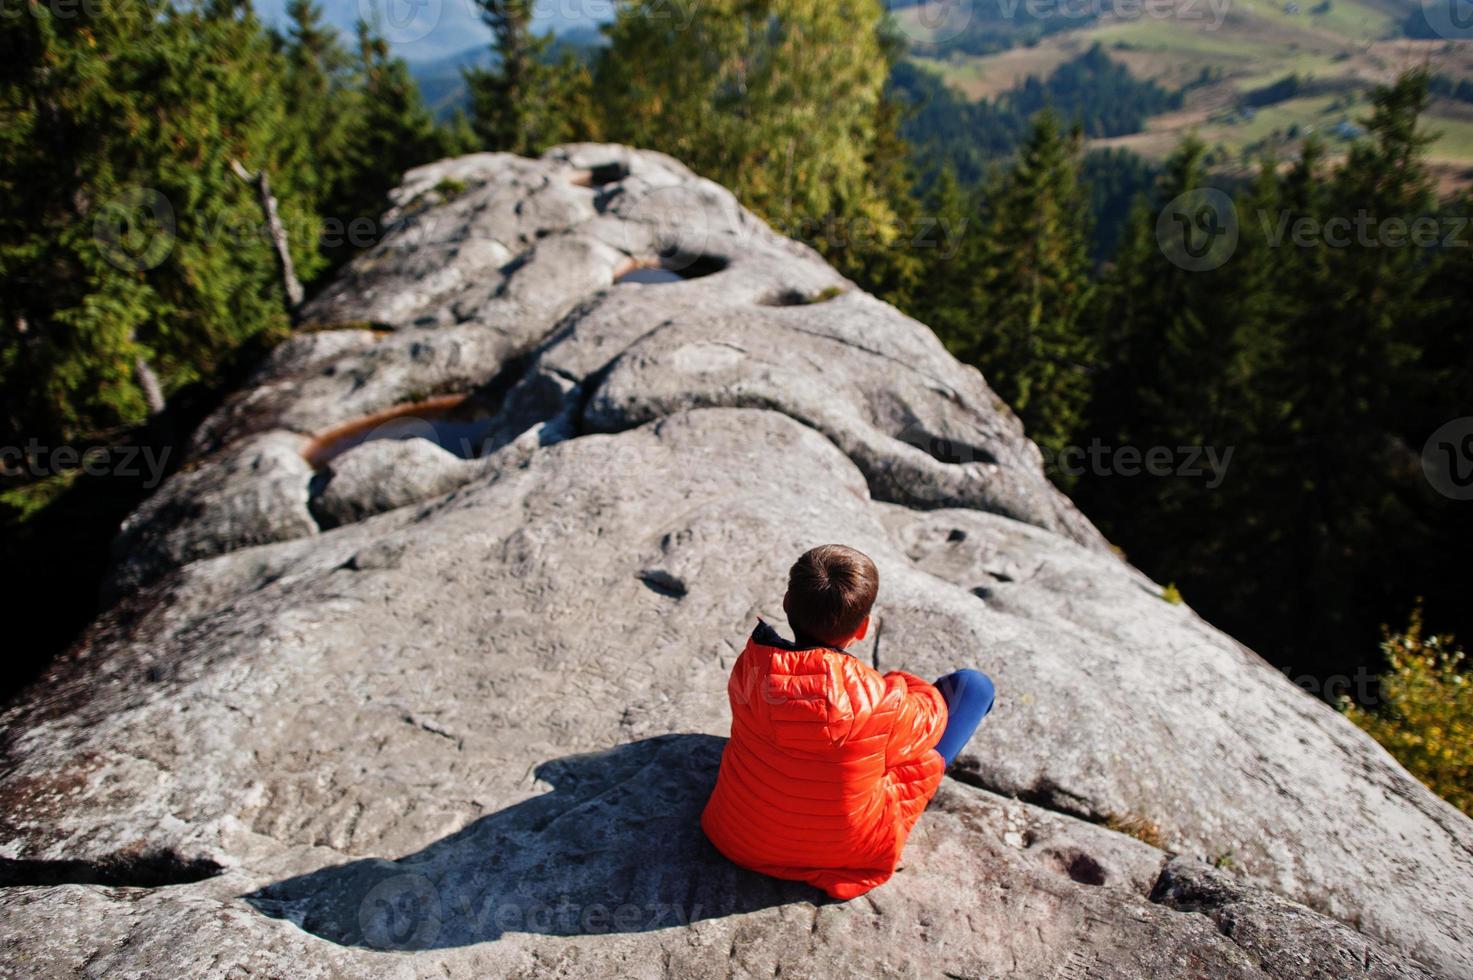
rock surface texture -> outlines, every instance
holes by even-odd
[[[193,460],[130,519],[117,543],[113,609],[5,716],[0,797],[0,975],[729,977],[1473,977],[1473,823],[1422,787],[1370,739],[1127,566],[1043,475],[1039,453],[978,372],[954,361],[928,329],[845,282],[812,251],[774,235],[722,189],[660,154],[580,144],[533,159],[478,154],[414,170],[396,193],[392,233],[311,303],[306,327],[197,433]],[[920,823],[894,880],[849,904],[730,867],[697,828],[728,724],[725,676],[759,614],[778,624],[786,567],[804,548],[834,540],[867,550],[882,571],[876,629],[855,655],[927,676],[974,665],[997,679],[999,704]],[[677,272],[664,283],[617,281],[632,267]]]

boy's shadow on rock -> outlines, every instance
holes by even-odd
[[[400,860],[366,859],[326,868],[270,885],[245,897],[259,912],[292,921],[311,934],[344,945],[403,950],[457,947],[492,940],[507,932],[571,935],[648,931],[798,901],[827,902],[822,892],[800,883],[780,881],[736,868],[709,844],[699,826],[699,815],[713,787],[725,739],[683,733],[638,741],[603,752],[565,757],[539,765],[536,775],[555,789],[479,819],[458,832]]]

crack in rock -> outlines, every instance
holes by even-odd
[[[221,865],[207,858],[185,858],[171,851],[152,851],[97,860],[57,860],[0,858],[0,887],[22,886],[35,887],[74,884],[153,888],[192,884],[217,876],[225,870]]]

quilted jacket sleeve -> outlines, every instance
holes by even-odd
[[[893,768],[912,763],[933,749],[940,739],[947,721],[947,707],[939,691],[931,684],[914,675],[901,671],[893,671],[885,675],[886,685],[901,684],[904,688],[889,739],[886,754],[886,767]]]

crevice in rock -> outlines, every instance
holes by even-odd
[[[635,428],[644,423],[625,423],[615,429],[596,428],[589,423],[587,415],[589,406],[594,396],[623,356],[649,337],[674,325],[674,320],[665,319],[637,336],[601,365],[577,382],[577,403],[573,408],[571,415],[576,437],[597,433],[615,434]],[[576,323],[571,323],[565,329],[570,332]],[[565,377],[574,380],[564,372],[560,372]]]
[[[828,286],[812,294],[796,288],[783,288],[759,300],[759,305],[780,307],[807,306],[827,302],[844,294],[847,290],[838,286]]]
[[[217,876],[225,870],[220,864],[205,858],[184,858],[171,851],[156,851],[94,860],[56,860],[0,859],[0,886],[52,886],[72,884],[151,888],[194,883]]]
[[[1278,973],[1264,963],[1258,952],[1236,935],[1236,921],[1233,917],[1214,914],[1241,898],[1221,882],[1182,881],[1172,861],[1166,861],[1146,898],[1151,903],[1182,914],[1199,914],[1207,918],[1217,931],[1247,953],[1266,974],[1272,976]]]
[[[586,169],[575,172],[570,179],[575,186],[591,188],[600,188],[623,180],[630,176],[630,170],[627,164],[621,161],[611,161],[603,164],[598,164]]]
[[[973,463],[996,465],[999,461],[995,454],[987,448],[923,431],[915,426],[910,426],[898,437],[901,441],[924,452],[938,462],[949,465],[962,465]]]
[[[713,402],[702,399],[680,406],[680,411],[695,409],[764,410],[780,414],[814,431],[829,441],[858,468],[873,499],[917,510],[960,508],[996,514],[1038,527],[1047,528],[1034,517],[996,500],[965,499],[947,495],[920,500],[903,488],[895,489],[887,481],[892,475],[893,458],[866,452],[864,446],[852,447],[827,426],[792,409],[777,399],[745,393],[735,402]],[[587,409],[602,382],[622,356],[640,340],[671,324],[667,320],[632,342],[602,367],[588,375],[575,419],[578,436],[595,433],[616,434],[667,418],[665,414],[633,419],[623,415],[607,418],[599,426],[589,421]],[[989,452],[978,447],[975,451],[980,461],[996,462]]]
[[[1020,791],[1004,789],[990,783],[981,772],[965,767],[961,761],[946,771],[947,776],[962,784],[1014,799],[1045,810],[1100,826],[1107,826],[1109,816],[1099,813],[1089,801],[1057,786],[1050,780],[1044,778],[1037,780],[1033,786]]]
[[[646,285],[669,284],[704,277],[724,270],[730,262],[723,257],[706,254],[686,254],[669,250],[651,258],[632,258],[615,271],[614,284],[641,284]]]
[[[398,331],[392,323],[374,320],[353,320],[351,321],[325,321],[311,322],[300,325],[294,331],[296,335],[345,331],[367,331],[372,333],[376,339],[382,339]]]
[[[638,576],[641,581],[646,587],[660,595],[677,599],[685,596],[688,592],[688,587],[684,581],[667,570],[658,568],[649,568],[641,571]]]
[[[804,328],[794,323],[783,321],[782,327],[819,339],[826,340],[887,360],[903,368],[912,374],[917,375],[929,381],[939,390],[952,393],[952,400],[956,401],[955,394],[950,385],[938,378],[919,369],[912,363],[904,359],[856,342],[821,331]]]

